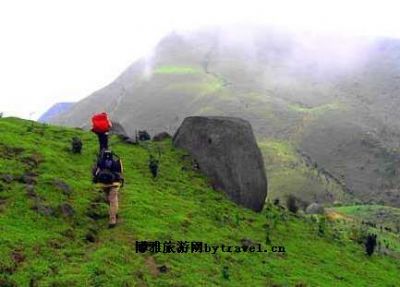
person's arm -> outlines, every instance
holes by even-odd
[[[92,169],[92,179],[93,183],[97,183],[96,177],[99,171],[98,165],[94,165]]]

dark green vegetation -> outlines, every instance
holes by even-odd
[[[149,151],[158,150],[152,142],[147,147],[124,144],[116,136],[110,141],[114,151],[123,158],[126,174],[126,185],[121,194],[120,225],[111,230],[107,229],[107,209],[96,187],[91,184],[90,170],[97,148],[97,138],[92,134],[81,130],[42,125],[11,118],[2,118],[0,122],[0,172],[0,286],[262,286],[398,286],[400,262],[395,252],[387,257],[378,252],[367,258],[363,245],[354,241],[360,239],[359,225],[353,228],[344,221],[340,224],[331,222],[324,217],[310,217],[294,215],[270,204],[259,214],[237,207],[223,195],[209,188],[207,180],[191,169],[191,165],[182,152],[174,150],[169,141],[159,143],[162,153],[158,178],[153,180],[148,167]],[[268,249],[273,245],[284,245],[286,254],[262,253],[173,254],[135,254],[135,240],[173,240],[202,241],[210,244],[241,245],[260,243]],[[83,141],[82,155],[69,152],[70,138],[78,135]]]
[[[258,144],[263,154],[267,171],[269,190],[268,197],[272,199],[278,198],[283,203],[288,195],[292,195],[297,197],[301,202],[303,209],[313,202],[352,202],[352,197],[343,191],[343,187],[328,174],[320,170],[316,164],[302,157],[300,153],[296,151],[294,145],[287,141],[270,139],[272,140],[261,140]]]
[[[384,251],[387,247],[400,253],[400,209],[378,205],[355,205],[353,206],[347,206],[331,208],[335,211],[351,218],[359,225],[363,226],[364,231],[372,232],[378,235],[378,242],[380,243],[379,247]],[[390,252],[388,249],[384,252]]]
[[[173,33],[164,38],[154,50],[151,57],[141,59],[124,71],[114,82],[74,105],[70,111],[52,119],[52,123],[83,127],[92,113],[104,110],[110,113],[112,119],[121,123],[132,137],[136,129],[146,129],[152,134],[162,131],[173,133],[185,117],[196,115],[215,115],[236,116],[250,121],[259,141],[271,140],[273,145],[282,143],[296,151],[296,162],[304,161],[313,169],[299,165],[294,169],[283,166],[271,172],[272,191],[285,187],[285,192],[297,190],[296,196],[308,201],[314,197],[329,203],[356,198],[367,204],[381,204],[400,207],[400,178],[397,172],[400,168],[400,155],[399,151],[400,135],[399,90],[400,84],[399,39],[385,39],[354,38],[312,33],[297,33],[264,27],[250,27],[230,26],[209,28],[190,32]],[[281,182],[289,172],[291,176],[290,182]],[[328,181],[327,188],[321,182]],[[310,185],[310,190],[303,188]]]

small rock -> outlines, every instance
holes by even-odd
[[[32,168],[37,168],[43,161],[43,159],[41,155],[39,154],[34,154],[30,156],[28,156],[23,158],[22,161],[23,162],[27,165]]]
[[[21,252],[23,251],[18,250],[14,250],[13,252],[12,250],[11,256],[12,260],[17,264],[18,264],[22,263],[25,259],[25,255]]]
[[[168,269],[166,265],[162,265],[158,267],[159,272],[161,273],[165,273],[169,270]]]
[[[38,175],[31,173],[26,173],[19,178],[19,182],[27,184],[32,185],[37,183],[36,176]]]
[[[171,138],[171,135],[169,133],[165,132],[160,132],[162,133],[159,133],[153,137],[153,141],[162,141],[166,139]]]
[[[75,211],[71,205],[67,203],[64,203],[59,206],[59,209],[62,215],[66,217],[72,217],[75,213]]]
[[[32,185],[26,185],[25,188],[27,196],[31,197],[32,198],[37,198],[38,196],[34,189],[34,186]]]
[[[86,241],[93,243],[94,243],[98,240],[97,239],[94,233],[90,232],[88,232],[85,237]]]
[[[38,202],[31,208],[36,211],[40,214],[46,216],[53,216],[55,215],[55,211],[52,207],[44,205]]]
[[[324,212],[324,208],[321,204],[315,203],[311,203],[306,209],[306,213],[309,214],[323,214]]]
[[[53,182],[53,186],[58,190],[61,191],[64,195],[69,196],[72,194],[72,188],[66,183],[60,180],[56,180]]]
[[[242,246],[247,247],[253,246],[254,244],[255,243],[251,240],[247,238],[243,238],[242,240],[241,238],[241,242]]]
[[[141,141],[146,141],[151,139],[150,134],[145,130],[139,130],[138,133],[138,140]]]
[[[1,175],[0,176],[0,180],[8,184],[12,182],[14,179],[15,178],[11,175],[7,174],[3,174]]]

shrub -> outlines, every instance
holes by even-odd
[[[377,235],[375,234],[368,234],[366,238],[365,245],[366,252],[368,256],[371,256],[373,253],[377,244]]]
[[[294,213],[298,213],[297,212],[299,208],[297,204],[297,200],[296,197],[290,194],[287,199],[286,203],[288,210]]]

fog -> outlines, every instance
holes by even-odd
[[[141,2],[120,0],[114,1],[55,1],[45,0],[31,1],[18,0],[14,1],[1,1],[0,6],[0,32],[2,43],[0,47],[0,76],[2,80],[0,87],[1,102],[0,109],[4,114],[36,119],[48,108],[56,102],[80,100],[114,80],[129,65],[144,55],[151,55],[151,50],[163,36],[174,30],[192,30],[208,24],[223,25],[242,23],[269,25],[299,31],[287,62],[295,69],[301,69],[310,58],[317,62],[317,75],[321,72],[346,70],[361,65],[368,55],[370,44],[369,40],[353,40],[353,35],[369,37],[379,35],[384,36],[399,37],[400,23],[397,16],[398,4],[394,1],[317,1],[313,0],[301,1],[218,1],[151,1]],[[238,31],[228,31],[221,41],[244,43],[249,46],[249,57],[253,56],[251,47],[254,35],[242,33]],[[332,41],[328,36],[324,39],[311,36],[315,33],[339,34],[345,39]],[[308,33],[306,38],[301,33]]]

